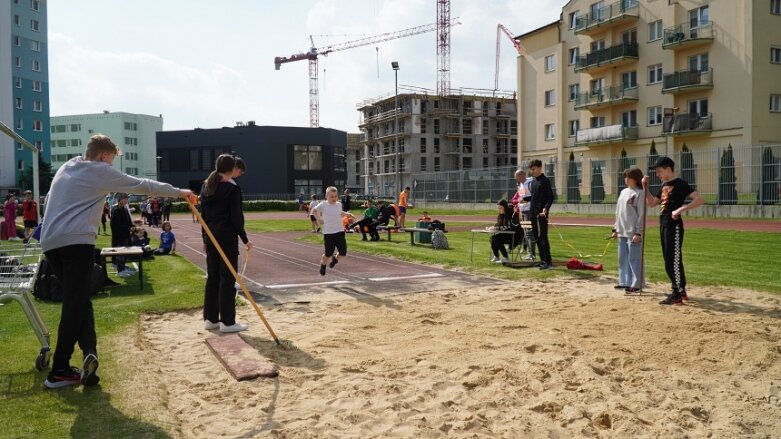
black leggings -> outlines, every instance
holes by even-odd
[[[662,252],[665,264],[665,270],[671,282],[672,291],[680,293],[685,292],[686,284],[686,280],[682,256],[682,249],[684,237],[684,229],[682,221],[664,226],[660,226],[660,237],[662,248]]]
[[[539,251],[540,259],[542,262],[550,264],[552,261],[550,250],[550,246],[548,238],[548,217],[540,217],[538,216],[532,220],[532,227],[533,233],[536,239],[536,244]]]
[[[508,253],[504,245],[512,245],[513,236],[508,234],[495,234],[491,236],[490,242],[493,255],[498,258],[500,252],[504,258],[508,258]]]
[[[221,322],[227,326],[235,324],[235,298],[236,294],[235,279],[213,244],[209,241],[206,246],[207,266],[207,279],[205,285],[203,318],[214,323]],[[234,236],[233,240],[217,240],[235,270],[238,263],[238,238]]]

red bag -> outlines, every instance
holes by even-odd
[[[603,271],[603,264],[594,264],[581,261],[579,259],[572,257],[574,258],[570,258],[566,265],[568,269],[592,270],[597,271]]]

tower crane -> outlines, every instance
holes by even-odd
[[[311,34],[310,39],[311,46],[308,52],[294,54],[288,57],[274,57],[275,70],[279,70],[282,64],[304,60],[309,60],[309,101],[310,127],[319,127],[319,100],[318,77],[318,57],[322,55],[325,56],[331,53],[353,48],[364,46],[420,34],[437,30],[437,23],[408,28],[398,31],[385,33],[356,40],[339,43],[320,48],[316,48]],[[450,26],[454,26],[460,24],[457,18],[450,22]]]
[[[494,91],[498,90],[499,71],[500,49],[500,44],[501,34],[503,33],[509,38],[516,50],[519,55],[523,54],[523,49],[520,43],[515,38],[511,31],[504,26],[501,23],[497,25],[496,48],[495,71],[495,78]]]

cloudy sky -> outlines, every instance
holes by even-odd
[[[285,64],[276,72],[272,59],[309,50],[311,34],[318,49],[333,44],[436,22],[436,1],[432,0],[137,0],[49,0],[48,6],[51,115],[122,111],[164,116],[164,130],[233,126],[236,121],[254,120],[260,125],[309,126],[308,63],[304,61]],[[342,51],[320,58],[320,125],[356,133],[359,116],[355,104],[366,99],[394,93],[394,79],[390,61],[400,62],[399,84],[436,89],[436,56],[435,31],[396,40]],[[501,23],[518,35],[558,19],[564,0],[451,0],[451,17],[460,19],[461,25],[453,28],[451,36],[451,87],[493,89],[497,23]],[[502,36],[499,89],[513,91],[515,84],[514,49],[507,38]]]

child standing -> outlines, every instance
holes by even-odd
[[[618,198],[616,206],[616,218],[612,234],[613,239],[618,238],[618,252],[619,280],[616,289],[624,289],[626,293],[636,293],[641,290],[644,282],[641,261],[641,246],[644,230],[644,222],[645,202],[641,185],[643,174],[638,168],[624,170],[623,176],[627,187],[622,190]]]
[[[338,192],[336,187],[331,186],[326,189],[326,199],[318,205],[314,207],[314,211],[319,216],[318,222],[323,225],[323,231],[325,251],[321,259],[320,270],[320,275],[325,275],[326,271],[326,264],[331,257],[329,267],[332,268],[338,263],[338,256],[346,256],[347,248],[344,229],[343,230],[341,219],[346,216],[354,219],[354,214],[342,211],[342,206],[338,199]],[[334,254],[334,250],[338,250],[338,254]]]
[[[176,243],[175,236],[172,231],[172,228],[170,222],[166,221],[162,224],[163,231],[160,236],[160,245],[154,252],[155,255],[175,254]]]
[[[24,238],[25,244],[29,240],[34,230],[38,224],[38,220],[37,203],[32,199],[33,197],[32,191],[28,190],[25,193],[25,198],[23,202],[23,220],[25,229],[24,232]]]
[[[311,200],[308,206],[307,210],[312,228],[312,233],[319,233],[321,229],[319,228],[317,217],[315,213],[315,209],[318,205],[320,203],[316,194],[311,194]]]
[[[3,239],[12,240],[17,240],[16,223],[15,223],[18,207],[16,200],[13,194],[7,194],[6,201],[4,204],[4,208],[5,228],[2,233]]]

